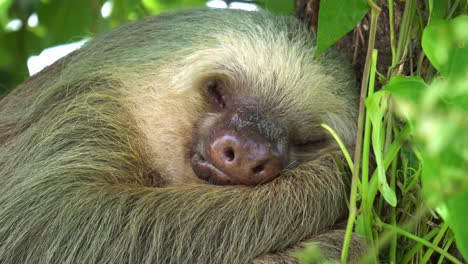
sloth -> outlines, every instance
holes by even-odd
[[[348,147],[352,147],[356,128],[357,100],[356,84],[350,67],[332,52],[315,58],[314,37],[302,24],[292,17],[277,17],[268,13],[227,10],[190,10],[143,19],[94,38],[82,47],[27,80],[0,101],[0,263],[297,263],[294,251],[307,245],[316,245],[326,259],[339,259],[344,233],[337,225],[347,214],[346,200],[348,185],[342,164],[344,159],[334,141],[320,125],[329,124]],[[356,260],[367,248],[358,237],[352,236],[349,259]]]

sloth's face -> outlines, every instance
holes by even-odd
[[[330,139],[322,129],[308,131],[299,136],[298,130],[294,128],[294,120],[289,119],[295,115],[285,115],[278,112],[278,108],[268,101],[269,97],[263,96],[259,93],[248,94],[249,89],[237,89],[227,77],[218,77],[205,78],[197,87],[206,105],[206,112],[198,121],[194,129],[193,140],[189,155],[194,173],[201,179],[211,184],[224,185],[256,185],[266,183],[280,176],[282,171],[293,168],[302,162],[313,159],[320,151],[329,145]]]
[[[192,181],[222,185],[257,185],[271,181],[301,164],[315,159],[334,146],[334,142],[320,125],[324,123],[332,127],[346,144],[350,145],[354,139],[356,108],[356,97],[352,87],[353,83],[348,74],[340,72],[343,67],[333,64],[326,60],[318,60],[313,56],[314,48],[310,38],[290,39],[287,32],[280,31],[277,35],[246,36],[241,31],[216,32],[206,38],[211,40],[209,45],[184,50],[175,61],[165,65],[163,69],[143,75],[144,79],[138,87],[133,103],[134,116],[146,138],[145,146],[149,151],[150,166],[157,168],[164,178],[180,183]]]

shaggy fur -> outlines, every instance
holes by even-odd
[[[203,183],[192,171],[188,155],[194,137],[204,135],[203,126],[217,119],[216,114],[209,112],[199,88],[201,81],[212,76],[220,76],[245,100],[244,105],[262,113],[284,125],[292,142],[300,142],[324,133],[319,125],[323,122],[333,127],[347,144],[351,145],[355,131],[356,97],[352,75],[329,54],[314,60],[313,39],[304,27],[292,18],[272,16],[268,14],[220,10],[195,10],[149,18],[130,24],[96,38],[83,47],[32,77],[0,101],[0,263],[248,263],[255,259],[259,263],[294,262],[290,250],[308,241],[322,247],[330,258],[339,258],[342,232],[329,231],[346,212],[346,187],[335,161],[339,156],[332,145],[305,156],[291,150],[293,165],[272,182],[254,187],[238,186],[216,186]],[[356,257],[363,248],[358,240],[353,240],[352,256]]]

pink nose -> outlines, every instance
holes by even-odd
[[[269,142],[261,136],[255,134],[245,135],[231,131],[228,131],[216,137],[209,143],[209,145],[206,158],[218,169],[223,172],[231,184],[255,185],[267,182],[272,180],[278,176],[283,168],[283,163],[284,157],[278,150],[277,146]]]

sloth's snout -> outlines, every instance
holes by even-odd
[[[232,183],[248,185],[255,185],[267,182],[277,177],[280,173],[283,167],[282,166],[281,158],[279,153],[272,144],[258,137],[254,138],[246,136],[241,137],[232,133],[227,133],[214,139],[209,146],[207,157],[217,168],[226,174],[230,178]]]
[[[206,153],[205,162],[211,163],[210,177],[212,182],[224,185],[229,184],[254,185],[269,182],[278,176],[283,168],[285,158],[276,144],[270,142],[255,132],[225,130],[227,131],[219,131],[208,143]]]

